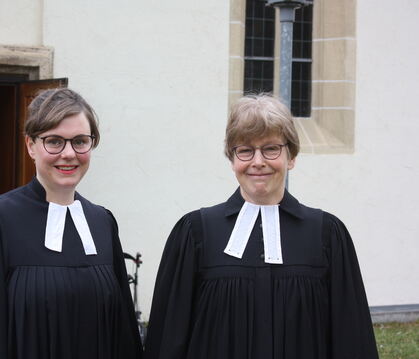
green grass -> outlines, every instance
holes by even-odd
[[[374,330],[380,359],[419,359],[419,321],[407,323],[390,323],[374,324]]]

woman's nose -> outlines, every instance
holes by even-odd
[[[264,164],[265,160],[260,149],[258,148],[256,149],[255,150],[255,155],[254,153],[253,163],[256,165],[260,165]]]
[[[66,141],[65,147],[61,153],[61,157],[75,157],[75,153],[76,154],[72,146],[70,141]]]

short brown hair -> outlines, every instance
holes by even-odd
[[[24,129],[24,134],[34,139],[42,133],[56,127],[67,117],[81,113],[85,115],[89,123],[92,137],[94,135],[93,147],[97,147],[100,137],[98,126],[98,121],[97,116],[92,107],[76,92],[67,88],[55,88],[41,91],[32,101],[28,108],[28,115]]]
[[[224,153],[232,162],[233,156],[233,147],[241,142],[245,143],[264,136],[275,135],[283,136],[287,143],[291,160],[296,157],[300,148],[298,134],[294,125],[292,116],[288,108],[278,99],[269,94],[259,94],[255,95],[248,95],[241,98],[232,106],[226,129],[225,144]]]

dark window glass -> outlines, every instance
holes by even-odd
[[[294,116],[306,117],[310,116],[311,104],[311,62],[293,62],[292,70],[293,74],[291,96],[291,111]]]
[[[263,1],[251,0],[246,2],[246,20],[245,43],[245,68],[244,93],[257,92],[273,92],[274,57],[275,25],[275,9],[271,7],[267,7]]]
[[[291,111],[294,116],[301,117],[309,117],[311,113],[311,81],[312,31],[312,19],[313,5],[309,5],[295,10],[295,21],[293,29],[293,55],[292,74],[291,97]]]
[[[295,11],[295,20],[293,30],[293,58],[302,58],[311,59],[311,53],[312,31],[312,11],[313,5],[310,5],[300,8]]]
[[[275,9],[266,5],[265,1],[255,0],[247,0],[246,5],[245,57],[244,88],[244,93],[259,92],[273,92],[274,63],[275,35]],[[310,116],[311,110],[311,64],[312,22],[313,6],[309,5],[296,10],[293,32],[293,58],[292,73],[291,96],[291,110],[294,116],[302,117],[306,117]]]
[[[245,76],[244,89],[245,93],[256,92],[273,92],[273,61],[267,60],[245,60]]]

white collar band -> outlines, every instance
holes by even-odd
[[[245,202],[240,211],[234,227],[227,245],[224,251],[227,254],[241,259],[242,257],[260,210],[261,210],[262,226],[264,248],[265,262],[273,264],[283,264],[282,254],[280,228],[279,211],[279,205],[260,206],[247,202]]]
[[[96,255],[97,253],[95,245],[86,219],[83,210],[82,206],[79,200],[76,200],[72,205],[64,206],[51,202],[49,204],[45,237],[45,245],[48,249],[59,252],[62,252],[62,245],[66,214],[67,214],[67,207],[70,211],[70,214],[72,218],[83,245],[84,249],[86,255]]]

